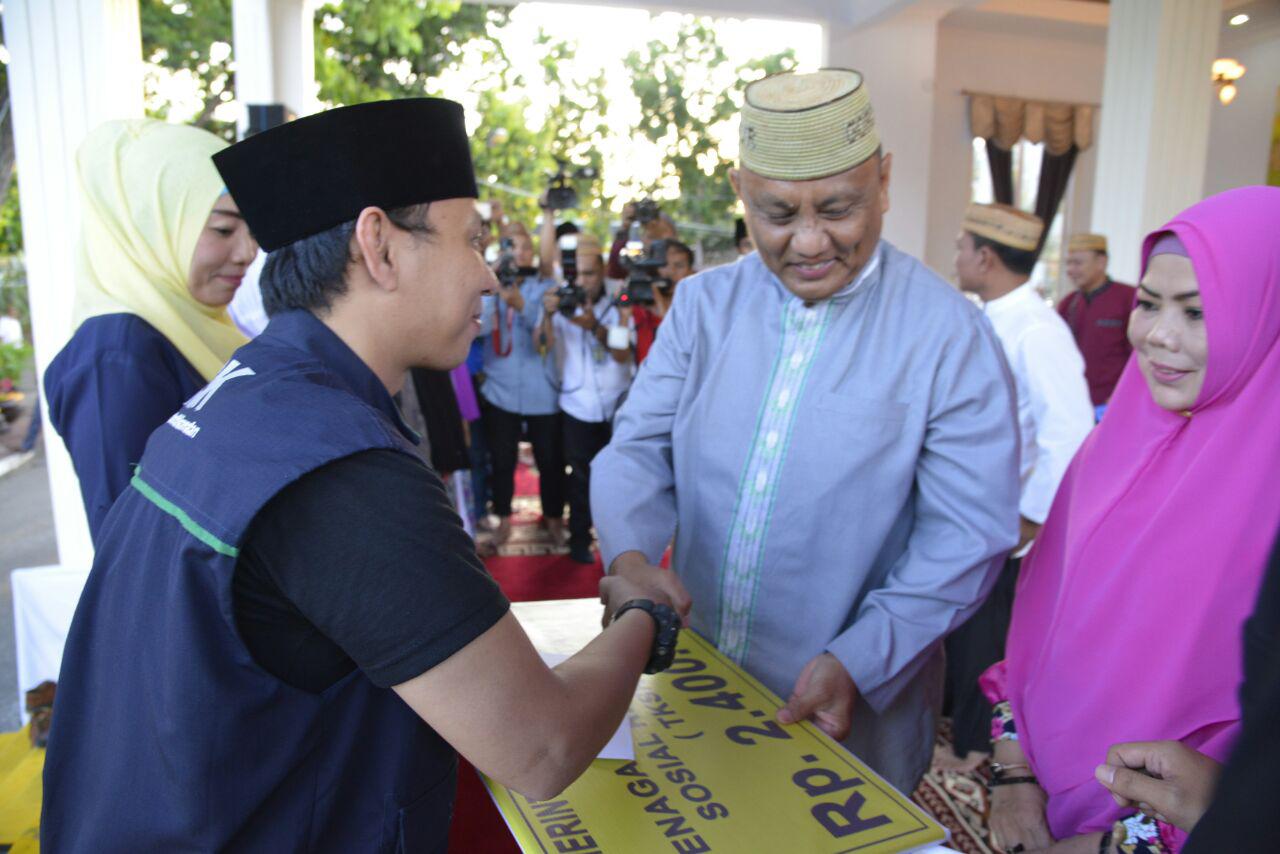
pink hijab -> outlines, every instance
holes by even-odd
[[[1084,443],[1063,480],[1043,530],[1022,569],[1008,642],[1007,687],[1023,748],[1049,797],[1048,820],[1055,838],[1106,829],[1122,813],[1093,776],[1111,743],[1175,738],[1222,760],[1236,737],[1240,713],[1236,694],[1242,678],[1242,625],[1253,604],[1280,521],[1280,197],[1280,188],[1250,187],[1219,194],[1188,209],[1144,241],[1143,273],[1159,235],[1174,232],[1186,249],[1198,279],[1207,323],[1208,357],[1204,386],[1190,418],[1156,406],[1134,356],[1128,361],[1103,422]]]

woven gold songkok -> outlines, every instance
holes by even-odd
[[[1081,251],[1092,251],[1106,254],[1108,250],[1107,240],[1105,236],[1099,234],[1082,233],[1071,236],[1068,242],[1068,252]]]
[[[852,70],[832,68],[804,74],[789,72],[768,76],[747,86],[740,128],[740,157],[742,167],[763,177],[784,180],[811,180],[844,172],[867,160],[878,150],[880,143],[870,100],[861,74]]]
[[[964,217],[963,230],[1017,250],[1035,251],[1044,229],[1044,224],[1038,217],[1010,206],[999,204],[980,204],[974,203],[969,205]]]

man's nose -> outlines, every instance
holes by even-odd
[[[816,257],[827,251],[831,245],[831,239],[825,228],[816,222],[799,224],[791,242],[792,248],[799,254],[806,257]]]

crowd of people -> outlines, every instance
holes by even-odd
[[[881,237],[892,172],[860,74],[828,69],[770,76],[746,87],[739,166],[724,177],[742,202],[737,261],[700,271],[670,218],[644,204],[628,205],[611,245],[558,219],[546,197],[537,233],[478,196],[459,105],[430,98],[331,109],[227,146],[204,132],[153,121],[111,122],[88,137],[76,162],[84,206],[78,331],[44,376],[52,421],[76,463],[97,552],[67,643],[46,767],[42,842],[49,852],[180,847],[437,851],[447,836],[456,750],[492,778],[537,799],[555,795],[582,772],[621,721],[640,675],[669,666],[679,628],[695,629],[784,700],[778,722],[810,721],[906,792],[933,762],[937,710],[944,698],[955,725],[955,762],[991,761],[991,826],[1003,851],[1268,851],[1280,834],[1264,774],[1277,754],[1279,569],[1280,498],[1271,486],[1280,420],[1280,188],[1244,187],[1199,202],[1147,236],[1137,288],[1110,280],[1105,235],[1072,237],[1066,267],[1077,289],[1053,310],[1031,283],[1045,223],[1006,205],[971,205],[958,221],[953,284]],[[473,536],[492,513],[496,543],[509,538],[519,444],[533,445],[544,525],[576,561],[603,563],[604,631],[582,652],[552,669],[540,660],[478,556]],[[225,309],[261,247],[266,328],[247,339]]]

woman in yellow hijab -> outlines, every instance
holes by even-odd
[[[110,121],[88,134],[76,156],[82,208],[81,229],[77,246],[76,333],[47,369],[44,379],[52,424],[71,452],[95,543],[108,510],[129,482],[132,465],[140,458],[149,435],[203,387],[245,340],[225,310],[258,248],[210,159],[226,143],[201,129],[151,120]]]

